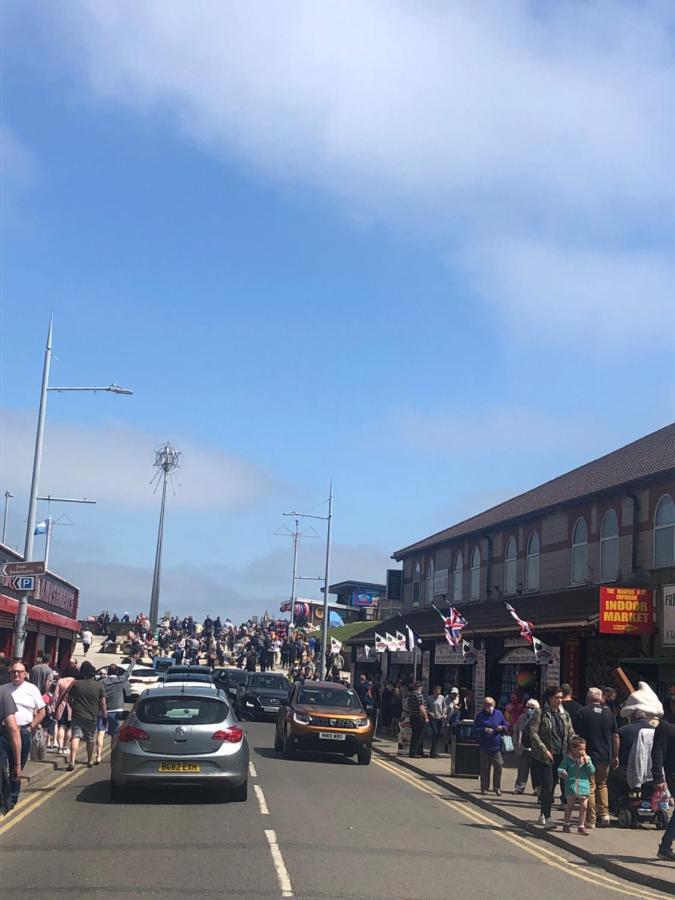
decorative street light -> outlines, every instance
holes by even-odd
[[[150,627],[153,632],[158,620],[161,573],[161,566],[167,482],[172,476],[172,472],[180,465],[181,452],[177,450],[167,441],[163,446],[155,452],[155,466],[158,470],[153,481],[157,480],[157,486],[162,480],[162,496],[153,577],[150,607]]]

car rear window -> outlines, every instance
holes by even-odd
[[[227,716],[229,708],[220,700],[208,698],[182,697],[174,698],[152,698],[144,700],[137,706],[136,715],[140,721],[149,724],[203,724],[207,725],[221,723]]]
[[[305,686],[302,689],[298,698],[299,704],[333,707],[349,709],[358,709],[362,707],[356,694],[352,691],[321,687],[309,687]]]
[[[232,684],[237,684],[241,683],[245,680],[247,673],[241,670],[232,669],[234,670],[225,670],[223,676],[225,680],[234,683]]]
[[[158,677],[159,674],[156,670],[148,668],[137,668],[135,667],[132,672],[130,678],[139,677],[145,678],[149,677]]]
[[[169,672],[165,677],[165,682],[188,682],[211,683],[212,679],[211,675],[191,672],[185,673],[179,673]]]

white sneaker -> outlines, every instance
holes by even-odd
[[[547,830],[555,830],[557,827],[557,823],[551,818],[549,818],[549,819],[545,821],[544,829]]]
[[[546,822],[546,820],[543,814],[542,814],[538,817],[537,824],[538,824],[542,826],[545,826]]]

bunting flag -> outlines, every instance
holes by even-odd
[[[534,626],[533,623],[521,619],[515,610],[510,604],[506,603],[506,608],[507,610],[518,624],[520,631],[520,636],[531,644],[533,640],[533,630]]]
[[[387,642],[382,636],[377,633],[374,634],[375,644],[375,650],[377,653],[381,653],[387,650]]]
[[[397,649],[401,651],[407,651],[407,641],[406,636],[401,633],[401,632],[397,630],[396,633]]]
[[[532,648],[534,652],[535,660],[538,665],[548,665],[552,663],[553,659],[553,653],[552,648],[536,637],[532,636]]]
[[[342,643],[333,637],[331,637],[331,653],[335,654],[339,653],[342,647]]]
[[[364,650],[366,659],[368,659],[370,655],[372,649],[368,644],[364,645]]]
[[[413,651],[422,644],[422,640],[413,630],[410,626],[406,625],[407,644],[407,648],[409,651]]]
[[[387,632],[385,632],[385,638],[387,645],[387,649],[392,652],[395,652],[399,650],[399,645],[397,639]]]
[[[448,616],[445,616],[436,606],[432,607],[437,611],[444,623],[444,631],[445,637],[450,646],[454,648],[458,647],[462,632],[467,623],[464,617],[454,607],[450,607]]]

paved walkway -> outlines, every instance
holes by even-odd
[[[516,768],[504,767],[502,779],[502,796],[480,794],[478,777],[450,776],[450,755],[442,754],[438,759],[422,758],[411,759],[398,755],[396,742],[383,736],[376,739],[374,750],[472,802],[486,810],[504,817],[540,838],[544,839],[599,865],[619,876],[675,894],[675,864],[657,859],[656,853],[662,834],[653,824],[625,830],[614,827],[607,829],[594,829],[587,838],[574,832],[568,835],[562,832],[563,812],[555,810],[553,814],[554,820],[560,819],[561,827],[554,832],[545,832],[535,823],[540,811],[531,790],[521,796],[514,793]]]

